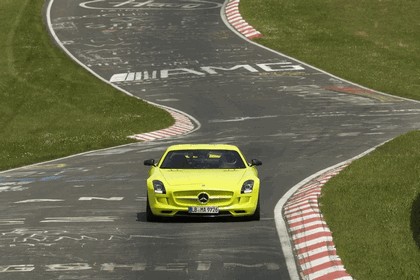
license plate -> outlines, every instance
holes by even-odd
[[[214,206],[195,206],[193,207],[189,207],[188,210],[189,213],[209,214],[215,214],[219,213],[219,208]]]

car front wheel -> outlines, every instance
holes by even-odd
[[[149,199],[147,198],[146,215],[146,220],[149,222],[153,222],[157,221],[157,217],[152,213],[149,202]]]

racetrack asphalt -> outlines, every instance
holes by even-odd
[[[273,211],[279,199],[294,185],[311,174],[359,154],[380,143],[420,126],[420,104],[370,91],[339,79],[300,62],[245,41],[227,27],[219,14],[223,1],[168,1],[78,0],[74,1],[54,0],[51,7],[52,28],[65,48],[78,60],[105,80],[138,97],[183,111],[197,119],[202,128],[184,137],[134,144],[79,155],[55,161],[0,173],[0,245],[2,252],[0,259],[0,279],[175,279],[288,279],[289,275],[276,230]],[[259,168],[262,183],[261,198],[262,220],[258,222],[188,221],[149,223],[145,222],[145,181],[148,170],[142,164],[145,159],[158,158],[167,146],[175,143],[226,143],[238,145],[247,157],[261,159],[264,165]]]

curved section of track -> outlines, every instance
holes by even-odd
[[[338,79],[293,59],[246,42],[226,27],[219,14],[223,1],[107,0],[54,0],[51,9],[51,24],[58,38],[69,52],[89,69],[105,80],[140,98],[172,107],[194,116],[202,124],[201,129],[181,139],[169,139],[118,147],[0,173],[0,246],[3,254],[0,260],[0,278],[27,279],[234,279],[287,279],[289,275],[277,234],[273,213],[276,203],[293,185],[317,171],[352,157],[382,142],[419,126],[420,104],[375,93]],[[262,220],[258,222],[203,222],[145,223],[145,180],[148,170],[141,165],[144,159],[157,158],[169,144],[182,142],[195,143],[230,143],[238,145],[248,157],[260,158],[265,163],[259,171],[262,180],[261,201]]]
[[[149,103],[167,111],[175,120],[175,124],[168,128],[153,132],[149,133],[138,134],[127,136],[137,140],[145,141],[149,141],[159,139],[172,137],[180,135],[185,135],[193,132],[201,127],[201,124],[193,117],[183,112],[173,108],[144,100]],[[89,67],[83,63],[68,50],[63,43],[58,37],[52,25],[51,18],[51,9],[54,2],[53,0],[48,2],[46,13],[46,19],[49,32],[61,49],[63,49],[69,57],[96,77],[104,82],[109,84],[124,93],[135,98],[140,98],[132,94],[124,89],[119,87],[116,85],[109,82],[99,75]]]

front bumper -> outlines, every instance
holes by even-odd
[[[152,191],[148,190],[148,196],[149,204],[152,212],[155,216],[166,217],[242,217],[254,215],[258,202],[258,192],[247,194],[235,195],[227,202],[222,204],[218,203],[198,204],[194,202],[190,204],[182,203],[184,204],[178,204],[171,194],[156,194]],[[217,206],[219,209],[219,213],[213,214],[189,213],[187,209],[191,206]]]

